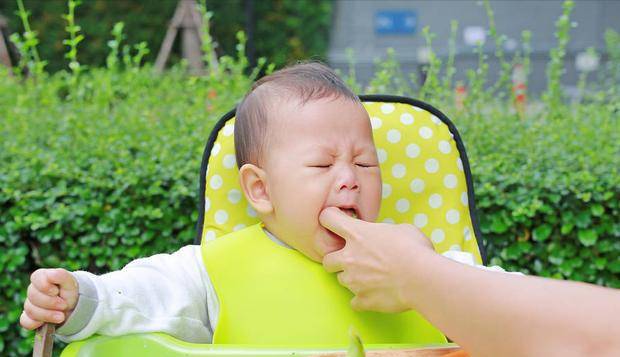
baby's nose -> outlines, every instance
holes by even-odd
[[[348,166],[340,168],[342,169],[338,171],[337,186],[339,191],[344,190],[359,190],[359,183],[354,168]]]

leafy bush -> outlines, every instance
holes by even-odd
[[[38,267],[62,266],[68,269],[84,269],[99,273],[120,268],[134,258],[174,250],[193,241],[197,211],[200,156],[213,123],[239,100],[261,68],[270,71],[263,60],[257,69],[250,69],[244,51],[244,35],[238,34],[237,56],[219,58],[219,68],[199,77],[189,76],[182,66],[155,76],[150,65],[139,66],[144,52],[122,42],[121,27],[115,26],[105,68],[80,68],[78,56],[69,56],[71,70],[47,75],[36,55],[36,35],[24,33],[18,43],[26,55],[21,65],[30,69],[31,77],[10,76],[0,67],[0,241],[0,333],[0,351],[4,356],[29,354],[33,336],[17,326],[30,273]],[[478,210],[491,264],[544,276],[586,281],[620,288],[620,134],[618,81],[583,82],[584,94],[580,102],[568,103],[557,80],[549,80],[555,87],[543,102],[534,98],[524,113],[515,110],[510,80],[503,79],[493,84],[485,84],[487,67],[480,50],[479,70],[470,72],[469,94],[462,109],[454,103],[451,60],[444,64],[432,54],[425,84],[413,89],[400,72],[392,52],[377,67],[376,75],[367,89],[361,89],[351,69],[346,77],[351,85],[367,93],[381,92],[422,98],[445,112],[456,124],[464,138],[473,171]],[[603,78],[620,78],[620,35],[610,31],[606,35],[609,59]],[[501,68],[505,72],[516,62],[528,67],[527,32],[523,51]],[[66,43],[68,53],[85,45],[76,40],[80,32],[74,29],[73,40]],[[561,77],[561,71],[549,70],[549,77]],[[427,40],[432,41],[432,34],[425,29]],[[500,49],[502,37],[494,34]]]
[[[326,55],[332,11],[332,0],[297,0],[293,1],[275,0],[254,0],[256,24],[254,39],[254,46],[257,57],[265,57],[280,66],[290,61],[315,56],[321,58]],[[106,44],[109,39],[108,34],[112,25],[117,22],[124,22],[126,26],[124,35],[129,43],[136,43],[144,41],[151,50],[145,57],[145,61],[154,61],[164,38],[168,23],[171,19],[177,4],[177,0],[152,1],[144,0],[126,0],[120,1],[98,0],[87,0],[77,9],[78,24],[83,29],[88,45],[79,50],[82,63],[95,67],[104,66],[106,55]],[[66,68],[65,53],[62,41],[65,37],[64,28],[66,23],[60,15],[66,12],[66,5],[64,1],[23,0],[26,9],[31,12],[32,28],[44,40],[39,46],[40,55],[48,61],[47,68],[51,71],[56,71]],[[219,44],[218,53],[231,55],[235,53],[236,33],[246,28],[246,18],[243,0],[206,0],[206,5],[214,14],[211,31],[213,36]],[[19,19],[12,17],[18,9],[17,0],[0,1],[0,12],[11,20],[9,24],[12,32],[22,32]],[[180,45],[176,45],[175,51],[177,58],[180,53]]]

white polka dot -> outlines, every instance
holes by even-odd
[[[215,143],[211,151],[211,156],[215,156],[220,152],[221,148],[221,144],[219,143]]]
[[[394,224],[396,222],[391,218],[386,218],[381,221],[384,223]]]
[[[217,210],[214,216],[215,220],[216,223],[221,225],[222,224],[226,223],[226,222],[228,219],[228,213],[224,210]]]
[[[405,125],[410,125],[414,122],[414,118],[412,114],[408,113],[403,113],[400,118],[401,123],[402,123]]]
[[[388,183],[383,183],[382,190],[382,198],[386,198],[389,197],[392,191],[392,189],[391,185],[387,184]]]
[[[445,176],[443,181],[446,188],[447,188],[451,189],[456,187],[457,183],[457,177],[453,174],[449,174]]]
[[[463,171],[463,164],[461,159],[459,158],[457,158],[457,168],[461,171]]]
[[[210,186],[211,188],[216,190],[220,188],[222,186],[223,182],[223,180],[221,176],[219,175],[213,175],[210,181]]]
[[[442,122],[439,118],[434,115],[431,115],[431,119],[434,124],[438,125],[442,124]]]
[[[405,176],[406,172],[406,167],[402,164],[395,164],[392,168],[392,173],[393,177],[397,178],[401,178]]]
[[[386,103],[382,105],[381,108],[382,113],[386,114],[390,114],[391,113],[395,110],[395,105]]]
[[[236,204],[241,201],[242,196],[240,191],[236,189],[233,189],[229,191],[227,195],[228,201],[229,201],[234,204]]]
[[[423,180],[421,179],[415,179],[411,181],[410,186],[411,191],[415,193],[419,193],[423,191],[425,187],[425,184]]]
[[[211,203],[209,198],[207,197],[205,197],[205,201],[204,210],[206,212],[208,212],[211,206]]]
[[[458,211],[454,209],[449,209],[446,214],[446,218],[447,222],[451,224],[455,224],[459,222],[460,218],[460,215]]]
[[[396,143],[400,141],[401,137],[401,133],[396,129],[392,129],[388,131],[387,136],[387,140],[391,143]]]
[[[462,249],[460,245],[459,244],[455,244],[451,246],[450,246],[449,250],[452,251],[462,251]]]
[[[431,239],[433,243],[438,244],[444,241],[445,237],[445,234],[443,230],[441,229],[434,229],[431,234]]]
[[[469,228],[470,227],[465,227],[463,231],[464,240],[467,241],[471,240],[471,232]]]
[[[401,198],[403,199],[399,199],[396,203],[396,208],[398,212],[403,213],[407,212],[410,208],[410,203],[407,199]]]
[[[231,136],[234,132],[234,124],[228,124],[224,126],[223,131],[223,135],[226,136]]]
[[[413,109],[418,112],[424,111],[424,109],[418,107],[412,106]]]
[[[428,159],[425,163],[425,168],[428,173],[436,173],[439,169],[439,162],[435,159]]]
[[[228,154],[224,156],[223,163],[224,167],[228,169],[232,169],[236,164],[236,162],[235,155],[231,154]]]
[[[432,194],[429,198],[429,205],[433,208],[439,208],[442,204],[442,196],[439,194]]]
[[[233,227],[233,231],[236,231],[246,228],[246,225],[244,224],[238,224]]]
[[[215,239],[216,237],[216,235],[214,231],[208,230],[205,235],[205,240],[207,241],[211,241]]]
[[[465,206],[469,205],[468,204],[468,197],[467,192],[462,192],[461,195],[461,203]]]
[[[371,120],[371,126],[373,130],[375,130],[381,128],[382,124],[382,120],[380,118],[376,117],[373,117],[369,120]]]
[[[451,151],[451,146],[449,142],[445,140],[441,140],[438,145],[438,147],[439,151],[445,154],[449,154]]]
[[[387,159],[387,152],[383,149],[379,149],[381,148],[377,149],[377,154],[378,160],[380,164],[384,163]]]
[[[426,226],[428,222],[428,218],[426,214],[419,213],[421,214],[416,214],[414,218],[414,225],[419,228],[422,228]]]
[[[419,146],[413,143],[411,144],[409,144],[406,148],[406,152],[407,156],[411,158],[415,158],[419,156],[420,152],[420,150]]]
[[[419,129],[419,134],[422,138],[426,139],[430,139],[433,135],[433,132],[431,128],[424,126]]]
[[[252,206],[248,205],[247,209],[246,210],[247,215],[251,217],[255,217],[257,216],[257,212],[254,210]]]

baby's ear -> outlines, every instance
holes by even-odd
[[[273,210],[273,206],[271,202],[267,188],[265,171],[253,164],[244,164],[239,171],[239,177],[240,185],[248,202],[258,213],[263,215],[271,213]]]

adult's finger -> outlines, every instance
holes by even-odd
[[[340,285],[341,285],[346,288],[354,294],[358,294],[360,291],[360,287],[353,278],[352,280],[351,277],[347,271],[341,271],[341,272],[337,274],[337,279]]]
[[[352,310],[357,311],[366,311],[371,309],[371,307],[368,302],[368,298],[365,297],[361,295],[355,295],[351,301],[350,303],[351,305]]]
[[[27,293],[28,299],[35,305],[44,308],[44,309],[57,310],[61,311],[67,308],[67,303],[61,298],[57,296],[50,296],[43,293],[38,290],[35,286],[31,284],[28,286]]]
[[[343,258],[342,249],[325,255],[322,262],[324,268],[327,272],[332,273],[343,271]]]
[[[346,240],[353,238],[352,227],[356,225],[358,221],[354,218],[347,215],[336,207],[328,207],[322,210],[319,216],[319,220],[320,224],[329,230],[340,236]]]
[[[349,288],[350,280],[345,271],[344,271],[337,273],[337,279],[340,285]]]
[[[24,311],[23,311],[20,317],[20,325],[24,328],[28,330],[32,330],[37,328],[41,326],[45,322],[35,320],[28,316],[28,314]]]
[[[40,307],[34,305],[27,299],[24,304],[24,310],[27,315],[32,319],[38,321],[57,323],[63,322],[65,318],[65,314],[63,312],[51,310],[44,309]]]
[[[48,277],[48,271],[50,270],[44,269],[39,269],[31,274],[31,282],[38,290],[47,295],[52,296],[58,296],[59,292],[59,287],[50,281]]]

